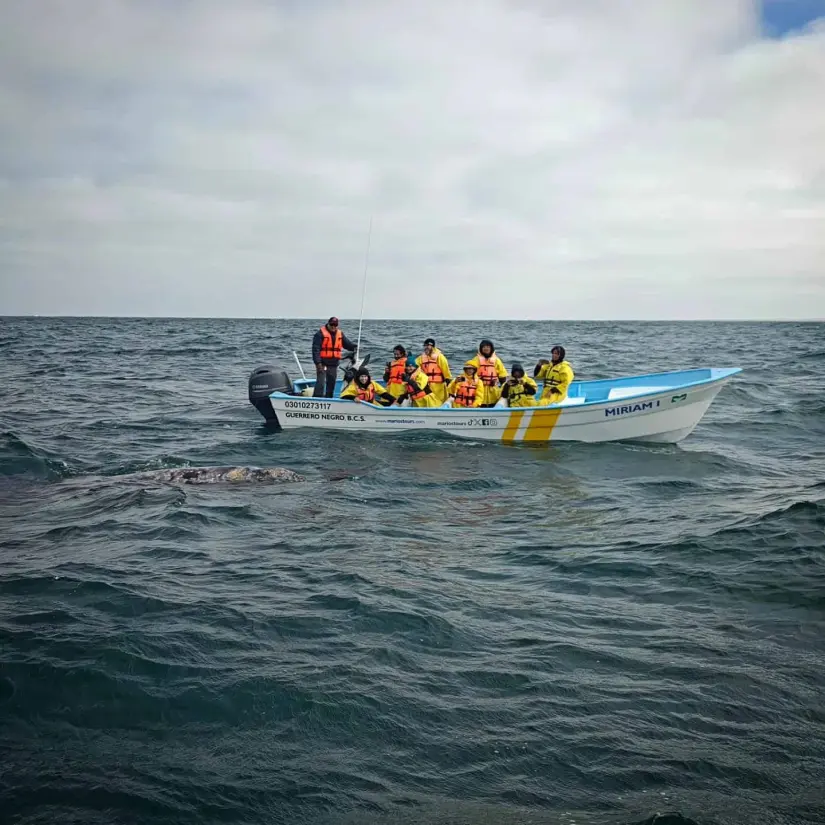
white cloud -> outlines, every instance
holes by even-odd
[[[762,39],[751,3],[708,0],[573,3],[536,0],[303,3],[74,1],[0,4],[0,313],[349,316],[358,314],[368,220],[374,218],[367,312],[370,317],[825,317],[825,26],[782,41]]]

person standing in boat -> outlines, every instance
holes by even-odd
[[[501,391],[501,397],[506,400],[508,407],[519,407],[536,406],[537,383],[534,379],[526,376],[523,366],[519,363],[513,363],[510,373],[510,377],[505,383]]]
[[[405,347],[401,345],[396,345],[393,350],[393,360],[386,363],[384,374],[384,381],[386,382],[388,392],[395,398],[399,397],[405,392],[406,374],[406,365],[408,357]]]
[[[463,373],[457,376],[450,384],[448,388],[448,395],[454,407],[481,407],[484,396],[484,386],[477,374],[478,368],[474,360],[469,360],[464,364]]]
[[[501,396],[500,386],[507,378],[507,371],[501,360],[497,355],[492,341],[484,339],[480,342],[478,353],[470,360],[475,363],[477,370],[477,375],[483,386],[483,397],[480,406],[485,407],[493,407]]]
[[[339,328],[339,319],[333,316],[315,333],[312,343],[312,356],[316,369],[316,380],[313,392],[313,397],[333,397],[337,376],[337,372],[343,349],[351,350],[355,357],[357,348]]]
[[[424,342],[424,351],[416,360],[417,364],[426,374],[434,396],[439,405],[443,405],[448,399],[447,387],[451,380],[452,376],[448,361],[442,352],[436,346],[434,338],[427,338]]]
[[[575,376],[572,368],[566,360],[566,352],[564,347],[556,344],[551,351],[551,362],[542,359],[536,366],[535,375],[537,379],[544,381],[544,387],[539,401],[539,405],[557,404],[566,399],[569,387]]]
[[[426,374],[418,366],[414,358],[409,354],[405,364],[404,390],[397,400],[398,405],[408,399],[411,407],[433,407],[438,405]]]
[[[354,379],[341,391],[340,398],[345,399],[352,399],[357,402],[376,403],[386,407],[392,404],[395,400],[382,385],[372,379],[367,367],[361,367],[356,371]]]

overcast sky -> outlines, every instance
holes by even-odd
[[[365,315],[375,318],[825,318],[825,0],[775,0],[764,6],[733,0],[185,0],[4,0],[0,4],[0,314],[138,315],[296,317],[358,317],[370,216],[373,222]]]

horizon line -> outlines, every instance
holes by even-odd
[[[540,318],[536,317],[486,318],[481,316],[469,318],[443,318],[385,317],[363,318],[364,322],[414,322],[431,323],[458,322],[466,323],[483,322],[493,323],[510,322],[552,323],[825,323],[825,317],[817,318],[712,318],[706,317],[684,318],[602,318],[594,317]],[[126,315],[92,314],[81,315],[71,314],[26,313],[20,314],[0,315],[4,319],[31,319],[35,318],[75,320],[86,319],[117,320],[198,320],[279,321],[311,321],[325,323],[322,316],[243,316],[179,315]],[[337,316],[344,321],[357,323],[359,319]]]

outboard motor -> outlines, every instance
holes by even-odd
[[[269,398],[270,393],[277,391],[290,394],[294,393],[293,385],[289,375],[283,368],[267,365],[254,369],[249,378],[249,400],[262,415],[268,424],[278,425],[278,420]]]

